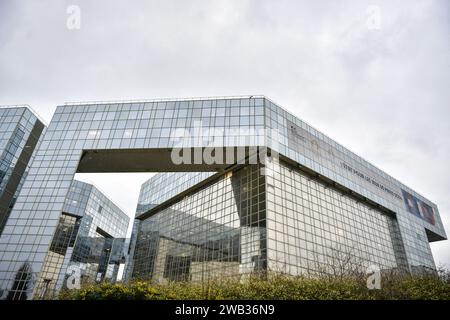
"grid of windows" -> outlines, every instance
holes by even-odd
[[[176,139],[171,138],[175,134],[174,129],[178,132],[190,131],[192,134],[192,129],[200,126],[205,129],[213,127],[214,131],[203,130],[195,135],[204,139],[197,139],[200,145],[204,145],[205,140],[212,137],[221,144],[230,145],[239,139],[239,133],[232,130],[252,130],[264,129],[264,99],[260,98],[254,99],[231,99],[188,101],[177,101],[138,103],[133,104],[129,103],[105,105],[84,105],[59,107],[56,112],[49,126],[49,132],[46,136],[43,145],[46,150],[53,150],[57,148],[70,149],[78,149],[82,147],[86,149],[145,148],[169,147],[177,144]],[[196,146],[197,141],[188,141]]]
[[[271,173],[267,178],[268,215],[267,221],[269,269],[276,271],[287,272],[291,274],[313,274],[317,272],[336,272],[338,268],[346,267],[348,271],[359,268],[363,272],[370,264],[375,264],[384,269],[398,268],[389,226],[394,218],[338,191],[286,164],[273,162],[270,167]]]
[[[23,185],[24,178],[31,162],[31,155],[36,145],[36,141],[43,130],[35,130],[37,123],[42,124],[32,112],[26,107],[0,107],[0,234],[1,234],[17,197]]]
[[[185,173],[173,172],[169,173],[159,174],[147,181],[142,185],[138,202],[137,215],[145,212],[157,205],[175,196],[181,192],[188,189],[193,186],[211,176],[215,173],[211,172],[191,172]]]
[[[38,295],[41,298],[48,298],[54,295],[58,279],[62,268],[66,258],[66,254],[70,246],[73,247],[80,224],[79,218],[67,215],[68,214],[62,214],[50,247],[42,272],[41,284],[40,282],[37,287]]]
[[[266,259],[265,236],[265,187],[264,176],[260,175],[258,165],[247,167],[227,174],[208,186],[204,187],[164,209],[160,210],[141,222],[139,227],[134,255],[132,278],[150,278],[159,282],[169,280],[179,281],[184,280],[198,281],[219,276],[236,276],[264,269]]]
[[[79,268],[82,283],[98,281],[105,279],[115,281],[120,263],[124,263],[125,247],[125,238],[130,218],[123,212],[102,193],[97,188],[90,184],[74,180],[65,201],[64,210],[57,227],[44,263],[42,274],[37,284],[36,295],[40,298],[52,298],[65,286],[66,270],[75,267]]]
[[[16,107],[12,108],[0,108],[0,194],[4,191],[4,187],[10,176],[22,150],[25,146],[26,141],[37,120],[37,118],[25,107]]]
[[[79,181],[74,180],[67,196],[63,209],[63,211],[74,215],[83,216],[87,216],[93,221],[89,221],[89,229],[86,230],[86,236],[95,236],[98,228],[108,233],[111,237],[118,238],[125,236],[128,228],[129,220],[128,215],[124,212],[93,185]]]
[[[0,150],[4,150],[13,136],[13,132],[19,127],[23,132],[30,132],[37,118],[29,111],[24,107],[14,107],[8,108],[0,107]]]
[[[16,127],[15,131],[13,132],[12,137],[8,143],[3,153],[2,158],[0,162],[0,193],[3,193],[6,185],[12,173],[14,167],[13,162],[17,161],[18,157],[16,153],[19,149],[20,144],[23,140],[25,133],[20,127]]]

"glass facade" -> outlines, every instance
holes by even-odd
[[[236,276],[242,273],[258,272],[265,269],[266,253],[265,180],[258,165],[252,165],[220,176],[215,181],[201,187],[198,191],[163,209],[140,223],[133,256],[133,267],[131,279],[153,279],[159,282],[168,280],[179,281],[199,281],[218,276]]]
[[[32,159],[32,155],[45,126],[31,110],[26,107],[0,107],[0,234],[1,234],[23,184]]]
[[[76,273],[79,278],[79,284],[96,282],[104,280],[116,281],[118,273],[119,265],[125,263],[126,250],[125,239],[129,222],[129,217],[93,185],[79,181],[74,180],[68,194],[48,252],[41,255],[45,257],[41,278],[29,277],[27,287],[31,285],[36,286],[35,298],[42,299],[47,299],[56,297],[60,290],[67,287],[69,277]],[[7,295],[12,299],[23,299],[31,294],[31,290],[10,290]],[[23,289],[24,285],[16,285],[15,286]]]
[[[356,198],[349,193],[338,189],[286,162],[274,159],[266,164],[263,176],[260,166],[249,166],[214,176],[212,182],[199,182],[187,195],[162,198],[160,202],[155,201],[151,187],[161,190],[174,184],[180,175],[159,174],[143,184],[139,201],[143,204],[150,202],[155,203],[146,213],[137,212],[132,237],[131,262],[127,268],[128,279],[151,279],[158,282],[172,280],[204,281],[210,278],[227,276],[240,277],[250,273],[271,271],[299,275],[314,275],[347,272],[364,272],[369,265],[376,265],[383,270],[408,270],[404,248],[395,215],[381,210]]]
[[[197,245],[204,246],[208,234],[223,245],[237,246],[241,251],[237,258],[222,252],[231,270],[236,267],[241,271],[273,265],[278,258],[294,273],[309,269],[310,254],[318,256],[319,262],[323,265],[334,232],[342,232],[348,239],[339,243],[343,248],[356,241],[356,251],[369,243],[370,239],[379,238],[368,246],[370,253],[358,254],[362,260],[375,262],[387,268],[404,264],[409,271],[416,267],[435,267],[428,242],[447,239],[436,205],[310,126],[263,96],[250,97],[185,99],[106,103],[69,104],[58,107],[37,151],[31,168],[0,238],[0,289],[7,291],[14,287],[14,280],[20,270],[24,270],[35,278],[37,283],[42,282],[45,256],[51,245],[65,205],[75,172],[175,172],[162,174],[147,184],[141,195],[130,253],[139,258],[132,261],[130,275],[145,277],[163,273],[162,278],[176,279],[197,278],[196,266],[204,266],[207,261],[212,267],[207,269],[226,269],[220,258],[210,258],[209,247],[204,250],[192,249]],[[171,157],[171,151],[181,146],[192,150],[211,147],[243,147],[266,146],[280,155],[281,162],[273,167],[268,166],[260,169],[273,170],[273,178],[264,179],[264,195],[258,194],[257,198],[264,198],[264,210],[257,214],[259,221],[265,221],[264,226],[259,222],[257,227],[250,227],[241,221],[239,226],[218,220],[207,212],[191,211],[189,199],[177,199],[188,194],[193,196],[202,191],[191,192],[200,184],[214,180],[211,172],[218,172],[217,181],[224,178],[231,165],[206,162],[176,164]],[[168,212],[174,212],[189,225],[191,220],[205,223],[205,234],[199,234],[193,226],[193,238],[186,236],[174,237],[169,231],[170,226],[178,226]],[[322,190],[322,181],[330,182],[335,190],[345,190],[350,196],[337,203],[337,194]],[[242,243],[253,241],[251,252],[258,252],[252,264],[245,264],[246,254]],[[237,245],[234,240],[221,240],[221,234],[231,234],[231,228],[238,228],[241,235]],[[317,184],[302,184],[303,170],[317,180]],[[294,211],[302,220],[293,231],[290,224]],[[146,242],[144,234],[153,234],[158,228],[158,241]],[[293,178],[285,172],[287,163],[300,173]],[[301,244],[291,244],[292,237],[307,240]],[[367,230],[369,221],[378,225],[377,230]],[[235,193],[232,206],[237,208],[241,206]],[[332,214],[325,211],[332,203],[335,207]],[[369,239],[355,239],[365,232]],[[162,262],[167,270],[155,269]],[[279,190],[278,184],[287,184]],[[340,224],[353,224],[352,228]],[[239,174],[233,169],[233,176]],[[275,209],[268,207],[274,203]],[[217,233],[208,229],[218,229]],[[161,258],[164,251],[167,257]],[[358,204],[352,202],[356,197]]]
[[[182,192],[194,186],[198,183],[213,175],[213,172],[199,172],[181,173],[173,172],[169,173],[156,175],[155,178],[149,180],[142,185],[137,208],[137,215],[144,213],[161,203],[168,200]]]
[[[275,161],[268,165],[271,174],[267,175],[267,206],[268,270],[296,275],[339,274],[355,272],[364,272],[371,265],[376,265],[382,270],[398,270],[405,271],[407,267],[404,249],[400,240],[395,215],[384,212],[354,197],[350,194],[336,188],[286,163]]]

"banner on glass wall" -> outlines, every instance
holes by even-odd
[[[403,190],[402,189],[402,193],[404,201],[408,211],[413,214],[419,217],[433,225],[435,225],[435,217],[433,209],[431,206],[420,200],[411,194]]]

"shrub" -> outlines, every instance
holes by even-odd
[[[106,283],[94,285],[89,285],[77,290],[65,290],[60,295],[60,299],[85,300],[168,300],[172,299],[181,300],[197,300],[201,299],[220,300],[224,299],[239,300],[263,300],[267,299],[284,300],[343,300],[392,299],[433,299],[450,300],[450,278],[447,272],[439,275],[409,276],[390,275],[383,277],[381,290],[371,290],[367,289],[364,277],[315,278],[303,277],[296,277],[281,275],[273,275],[267,278],[252,276],[244,280],[231,279],[227,280],[211,280],[203,283],[179,282],[170,282],[166,284],[154,284],[148,281],[137,281],[126,284],[120,283],[116,284]]]

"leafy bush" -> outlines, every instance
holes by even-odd
[[[119,283],[117,284],[105,283],[87,286],[77,290],[63,291],[60,295],[60,299],[85,300],[140,300],[144,299],[155,300],[175,299],[180,300],[194,300],[207,299],[216,300],[227,299],[238,300],[242,299],[253,300],[275,299],[288,300],[324,300],[411,299],[431,299],[450,300],[450,279],[448,271],[441,275],[409,276],[390,275],[382,278],[382,285],[380,290],[367,290],[365,277],[329,278],[294,277],[282,275],[275,275],[265,278],[258,276],[252,276],[244,280],[231,279],[227,280],[212,280],[201,283],[179,282],[172,282],[165,284],[156,284],[146,281],[137,281],[126,284]]]

